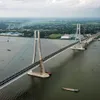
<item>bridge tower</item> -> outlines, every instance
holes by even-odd
[[[34,76],[38,77],[45,78],[49,77],[49,74],[45,72],[45,70],[42,57],[41,47],[40,34],[39,30],[35,30],[34,33],[34,50],[33,55],[32,64],[35,63],[36,57],[36,52],[38,47],[39,60],[40,62],[39,68],[40,66],[40,72],[33,72],[32,70],[28,72],[28,74]]]
[[[74,50],[85,50],[86,43],[82,42],[81,35],[81,24],[77,24],[76,34],[75,39],[76,41],[78,38],[79,42],[77,45],[76,45],[71,48]]]
[[[81,26],[80,24],[77,24],[76,35],[75,40],[79,39],[80,44],[82,42],[81,39],[81,28],[80,30]]]

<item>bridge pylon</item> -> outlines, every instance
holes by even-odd
[[[40,62],[39,68],[40,66],[40,71],[38,72],[33,72],[31,69],[28,73],[29,75],[42,78],[46,78],[49,77],[49,74],[45,72],[45,68],[43,62],[42,56],[41,47],[40,35],[40,31],[39,30],[35,30],[34,33],[34,50],[33,55],[32,64],[35,63],[36,57],[36,52],[38,47],[39,60]]]
[[[82,42],[81,39],[81,24],[77,24],[76,35],[75,40],[77,40],[78,39],[80,43]]]
[[[72,50],[85,50],[85,48],[86,44],[82,42],[81,35],[81,24],[77,24],[76,34],[75,39],[76,41],[78,39],[79,40],[79,44],[76,45],[72,47]]]

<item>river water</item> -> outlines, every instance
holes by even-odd
[[[100,75],[100,41],[95,41],[89,45],[87,49],[87,50],[80,52],[81,51],[75,52],[71,50],[67,51],[65,51],[63,56],[59,56],[58,59],[63,60],[62,62],[58,61],[55,59],[47,62],[45,65],[49,70],[52,74],[50,78],[44,79],[37,78],[35,77],[31,77],[27,75],[21,79],[20,79],[18,83],[16,80],[16,84],[12,82],[12,86],[5,87],[1,92],[0,90],[0,100],[100,100],[100,85],[99,87],[100,81],[99,79]],[[31,64],[33,47],[33,39],[31,38],[11,38],[11,40],[10,44],[4,42],[4,38],[3,40],[1,40],[0,44],[3,44],[1,50],[0,48],[1,55],[0,62],[1,60],[0,67],[0,80],[2,80],[7,77],[17,72]],[[59,49],[68,45],[75,42],[76,41],[57,40],[53,40],[43,39],[41,40],[42,44],[42,49],[43,57],[44,57]],[[80,92],[76,93],[71,92],[62,90],[62,87],[71,88],[75,88],[80,89]],[[8,52],[7,49],[9,46],[12,52]],[[68,54],[70,55],[69,59],[65,58],[69,55]],[[13,96],[16,91],[16,95],[14,98]],[[6,58],[3,62],[2,58],[3,59]],[[13,58],[14,54],[15,56],[13,60]],[[8,63],[8,66],[4,66],[7,65]],[[10,63],[7,62],[11,61],[10,62]],[[38,56],[37,59],[38,61]]]
[[[19,97],[15,99],[18,100],[100,100],[100,64],[100,41],[96,41],[89,45],[86,51],[78,52],[74,52],[72,57],[68,60],[70,61],[66,61],[66,58],[59,66],[55,66],[55,68],[51,68],[52,75],[50,78],[46,79],[32,78],[33,86],[32,84],[29,90]],[[62,87],[71,88],[75,88],[80,89],[80,92],[76,93],[70,92],[71,91],[66,91],[62,90]],[[53,60],[52,63],[54,63]],[[66,54],[65,55],[66,57]]]

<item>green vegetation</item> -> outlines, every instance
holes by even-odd
[[[50,20],[46,20],[40,21],[38,20],[36,24],[36,18],[34,23],[33,21],[30,25],[30,22],[32,21],[25,20],[27,21],[23,20],[24,21],[19,20],[17,23],[17,21],[13,21],[13,22],[12,24],[12,20],[7,21],[3,22],[1,20],[0,25],[0,33],[11,32],[15,32],[24,33],[24,37],[32,37],[34,33],[34,30],[40,30],[41,39],[42,38],[46,38],[57,39],[61,37],[61,35],[66,34],[75,34],[76,32],[77,23],[80,23],[81,25],[81,34],[94,34],[98,32],[100,32],[100,19],[69,19],[71,20],[65,19],[59,19],[53,20],[55,19]],[[12,26],[11,29],[7,29],[10,24]],[[19,26],[22,24],[22,25],[21,29],[20,26],[18,29],[18,25]],[[13,25],[14,23],[15,27],[13,29]],[[29,20],[31,20],[30,18]]]
[[[52,34],[48,36],[50,37],[48,38],[53,39],[58,39],[63,35],[61,34]]]

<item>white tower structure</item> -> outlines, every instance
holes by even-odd
[[[80,24],[77,24],[76,36],[75,39],[79,39],[80,44],[82,42],[81,39],[81,28],[80,30],[81,26]]]
[[[7,28],[9,31],[12,29],[16,28],[15,24],[9,24]]]
[[[71,48],[74,50],[85,50],[85,45],[86,47],[85,43],[82,42],[81,33],[81,25],[79,24],[77,24],[76,35],[75,40],[77,40],[78,38],[79,42],[79,43]]]
[[[49,77],[49,74],[45,72],[45,70],[42,57],[41,47],[40,34],[39,30],[35,30],[34,33],[34,50],[33,55],[32,64],[35,63],[36,55],[37,47],[38,49],[39,59],[40,63],[39,68],[40,66],[40,72],[33,72],[32,70],[28,72],[28,74],[34,76],[38,77],[45,78]]]

